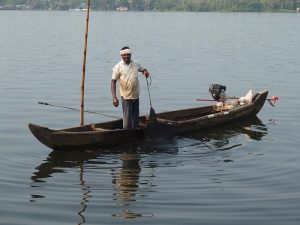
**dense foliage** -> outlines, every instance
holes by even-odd
[[[151,10],[160,11],[195,11],[199,12],[220,11],[247,12],[277,11],[294,10],[300,6],[300,0],[91,0],[91,9],[96,10],[116,10],[117,7],[124,6],[128,8],[128,10],[139,11]],[[12,8],[20,8],[24,9],[25,5],[27,9],[44,10],[65,10],[85,7],[85,0],[0,0],[0,6],[8,6]]]

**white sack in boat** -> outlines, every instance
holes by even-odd
[[[252,94],[252,89],[250,89],[246,95],[242,97],[239,98],[239,101],[240,105],[248,104],[252,102],[253,92]]]

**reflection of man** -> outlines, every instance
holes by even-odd
[[[129,209],[130,202],[136,201],[135,197],[138,190],[139,192],[139,176],[141,169],[139,163],[140,160],[136,154],[122,154],[120,158],[122,161],[122,168],[114,174],[113,179],[113,183],[115,187],[115,191],[114,195],[116,196],[115,201],[123,203],[119,206],[124,206],[123,212],[119,214],[113,214],[114,217],[130,218],[134,218],[142,216],[142,214],[133,212]]]
[[[121,170],[120,169],[116,175],[117,175],[114,180],[114,183],[116,183],[119,192],[118,195],[119,196],[118,200],[123,202],[124,201],[128,201],[133,200],[130,198],[134,198],[135,194],[139,187],[139,174],[141,170],[140,166],[139,165],[139,158],[134,154],[123,154],[122,153],[121,158],[123,164]]]
[[[111,85],[111,89],[113,101],[113,105],[118,108],[119,102],[116,93],[116,82],[119,81],[120,87],[120,93],[122,102],[123,114],[123,129],[133,129],[138,127],[139,117],[139,89],[138,72],[142,72],[146,78],[149,76],[149,72],[143,66],[136,62],[131,59],[131,55],[132,53],[130,48],[126,46],[121,49],[120,54],[122,59],[113,69]]]

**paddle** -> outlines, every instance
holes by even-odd
[[[153,109],[150,93],[149,86],[151,86],[152,80],[150,75],[150,83],[149,85],[148,78],[146,78],[148,93],[150,104],[150,111],[148,123],[148,129],[146,129],[145,133],[146,137],[151,138],[168,138],[173,137],[175,133],[175,129],[171,126],[157,121],[157,117],[154,108]]]
[[[154,108],[153,109],[151,99],[149,87],[148,77],[146,77],[147,86],[149,99],[150,103],[150,111],[148,125],[151,126],[155,125],[157,122],[156,114]],[[150,86],[152,82],[152,81],[153,80],[150,80]],[[151,76],[149,76],[150,78],[151,79]]]

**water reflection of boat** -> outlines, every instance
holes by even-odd
[[[47,159],[42,162],[37,168],[36,166],[36,173],[35,171],[32,177],[31,176],[32,181],[37,182],[42,181],[46,178],[52,177],[54,173],[63,173],[66,167],[67,168],[79,168],[83,166],[84,162],[88,162],[88,161],[97,157],[97,154],[94,152],[79,152],[73,151],[62,153],[53,151],[48,155]]]
[[[114,213],[112,212],[111,216],[121,218],[131,218],[152,216],[151,213],[140,211],[144,209],[135,208],[135,202],[143,201],[147,196],[147,192],[151,189],[152,182],[154,175],[152,169],[145,173],[152,173],[150,174],[143,174],[142,181],[140,175],[141,171],[140,162],[140,155],[134,151],[135,153],[126,152],[114,154],[105,154],[94,151],[81,152],[77,151],[65,151],[67,152],[52,151],[48,156],[36,169],[31,178],[34,183],[32,184],[32,188],[37,188],[41,186],[46,186],[50,177],[54,177],[56,173],[67,173],[71,167],[79,171],[79,182],[82,193],[82,197],[80,201],[80,209],[77,213],[80,218],[80,222],[77,224],[85,224],[85,215],[88,207],[88,203],[97,189],[98,184],[93,184],[95,181],[90,182],[86,180],[87,174],[87,167],[91,172],[91,164],[94,172],[99,169],[100,174],[104,169],[108,170],[112,177],[112,188],[113,193],[112,198],[113,205],[117,206]],[[38,198],[45,198],[48,196],[43,196],[35,197],[38,195],[34,194],[31,197],[31,201],[38,201]],[[155,164],[152,163],[149,168],[154,168]],[[108,165],[104,167],[103,165]]]
[[[184,137],[198,140],[204,143],[209,143],[214,142],[214,148],[221,150],[227,150],[224,147],[228,145],[231,138],[241,135],[245,135],[249,140],[254,140],[258,141],[262,140],[265,135],[267,134],[268,130],[266,126],[258,117],[255,117],[250,120],[241,120],[240,122],[233,124],[228,124],[214,129],[210,129],[206,131],[188,133]]]

